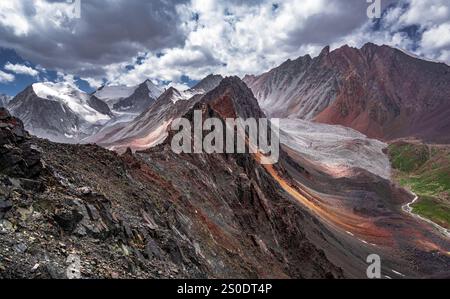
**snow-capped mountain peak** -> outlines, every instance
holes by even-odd
[[[55,83],[49,82],[43,83],[36,83],[32,85],[34,93],[40,98],[48,100],[60,102],[70,108],[75,113],[88,122],[93,124],[103,123],[111,119],[108,115],[101,113],[89,105],[90,100],[90,96],[82,91],[77,87],[70,83],[64,82]]]
[[[143,112],[162,94],[162,90],[158,87],[150,80],[147,80],[140,84],[133,86],[117,85],[115,86],[111,85],[103,86],[96,91],[93,96],[107,103],[110,109],[118,113],[124,112],[138,114]]]
[[[175,104],[179,101],[184,101],[188,100],[197,94],[200,94],[201,92],[194,90],[192,90],[180,91],[173,87],[171,87],[165,91],[161,96],[162,97],[169,99]]]
[[[110,110],[106,104],[102,101],[85,93],[71,83],[63,82],[54,83],[50,82],[44,82],[31,85],[15,97],[7,106],[8,110],[15,116],[22,119],[26,129],[32,134],[42,138],[46,138],[56,142],[69,143],[76,143],[85,138],[93,134],[111,119],[112,115]]]
[[[130,96],[134,93],[137,88],[137,86],[132,86],[119,85],[115,86],[103,86],[96,91],[93,95],[99,99],[104,101],[111,107],[121,99],[126,98]]]
[[[149,96],[156,99],[157,98],[161,95],[163,91],[152,82],[152,81],[148,79],[143,83],[145,83],[149,91]]]

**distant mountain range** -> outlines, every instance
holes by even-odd
[[[388,141],[400,138],[415,138],[434,143],[450,143],[450,84],[450,67],[444,64],[419,59],[400,50],[385,46],[379,46],[369,43],[359,49],[344,46],[331,52],[328,46],[315,58],[307,55],[294,60],[290,60],[262,75],[248,75],[242,80],[250,87],[264,112],[271,117],[305,120],[334,125],[340,125],[354,129],[372,138]],[[106,146],[122,148],[127,145],[140,149],[157,144],[161,139],[170,120],[193,105],[192,101],[175,104],[179,100],[189,100],[197,94],[206,93],[218,86],[223,78],[219,75],[210,75],[189,91],[179,91],[172,88],[164,92],[148,80],[136,86],[104,86],[89,95],[66,83],[36,83],[24,90],[11,101],[5,95],[0,101],[16,116],[23,120],[26,128],[35,135],[47,138],[53,141],[75,143],[86,141],[97,142]]]
[[[97,133],[85,140],[85,142],[95,143],[111,149],[123,152],[129,147],[134,150],[142,150],[156,145],[164,141],[168,134],[168,127],[173,120],[182,116],[201,98],[201,96],[217,87],[224,78],[219,75],[210,75],[200,81],[197,85],[190,89],[185,91],[180,91],[172,87],[166,90],[150,107],[137,117],[129,122],[121,122],[104,128]]]
[[[146,81],[137,86],[128,87],[124,86],[103,86],[92,95],[95,97],[106,102],[112,111],[124,111],[134,113],[141,113],[144,111],[161,95],[162,91],[149,80]]]
[[[181,116],[193,123],[194,110],[201,111],[202,117],[258,119],[266,116],[252,92],[244,82],[236,77],[221,78],[211,76],[189,91],[167,90],[144,112],[130,122],[111,124],[112,120],[105,106],[114,114],[107,104],[91,103],[91,97],[66,86],[37,85],[14,100],[14,106],[32,98],[42,105],[49,101],[57,114],[65,110],[89,123],[108,121],[110,126],[101,128],[103,142],[109,142],[121,155],[93,144],[75,145],[55,143],[28,135],[21,121],[0,108],[0,189],[5,198],[0,206],[0,254],[7,257],[2,262],[1,278],[64,278],[66,271],[67,251],[74,247],[83,259],[83,278],[367,278],[367,256],[374,254],[384,257],[380,270],[383,278],[400,278],[447,277],[448,273],[450,242],[433,227],[400,211],[403,205],[412,201],[414,196],[394,185],[385,174],[382,144],[350,129],[298,121],[294,118],[280,124],[285,143],[281,146],[279,163],[272,165],[260,164],[260,154],[175,154],[171,148],[172,134],[164,134],[172,118]],[[53,95],[51,86],[66,92]],[[32,106],[30,112],[39,111],[38,107]]]
[[[77,143],[94,134],[100,129],[119,121],[131,120],[147,109],[162,92],[151,81],[147,80],[140,85],[131,87],[121,86],[104,86],[92,94],[87,94],[71,83],[56,83],[46,82],[33,84],[20,93],[5,106],[16,116],[23,120],[25,127],[33,134],[56,142]]]
[[[344,46],[331,52],[329,47],[324,48],[318,57],[312,58],[308,55],[293,60],[289,60],[273,70],[258,76],[246,76],[244,80],[254,93],[264,111],[270,116],[282,118],[296,118],[330,124],[341,125],[355,129],[370,137],[385,140],[415,137],[429,142],[450,143],[450,69],[448,65],[419,59],[400,50],[386,46],[379,46],[369,43],[359,49]]]

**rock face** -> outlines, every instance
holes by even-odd
[[[252,92],[243,81],[242,81],[237,77],[227,77],[221,81],[217,88],[214,89],[208,93],[202,98],[202,102],[207,103],[217,111],[224,118],[236,118],[240,117],[244,119],[251,118],[261,118],[265,116],[258,104]]]
[[[90,96],[87,102],[87,105],[91,107],[102,114],[112,116],[112,113],[107,104],[103,101],[94,96]]]
[[[247,76],[242,80],[251,88],[261,107],[269,116],[282,118],[293,117],[299,118],[307,120],[312,120],[317,114],[328,106],[335,96],[337,85],[335,72],[330,69],[326,69],[322,67],[318,59],[313,60],[308,54],[293,61],[289,60],[280,66],[261,76]]]
[[[212,74],[206,77],[193,87],[192,90],[196,90],[199,92],[205,93],[210,91],[217,87],[223,79],[224,78],[220,75],[216,75]]]
[[[72,143],[76,143],[97,131],[102,126],[111,119],[112,115],[107,105],[99,99],[91,97],[74,86],[66,83],[37,83],[30,86],[20,93],[9,103],[7,107],[14,116],[18,117],[24,122],[25,128],[34,135],[57,142]]]
[[[385,140],[407,137],[416,137],[432,142],[450,143],[450,120],[447,116],[450,111],[450,67],[444,64],[421,60],[399,50],[386,46],[378,46],[370,43],[359,49],[346,46],[331,52],[327,46],[317,58],[305,56],[293,61],[289,61],[261,76],[247,76],[244,80],[254,92],[264,110],[271,116],[285,118],[298,118],[330,124],[338,124],[353,128],[369,136]]]
[[[25,131],[22,121],[16,118],[11,116],[9,112],[4,108],[0,108],[0,171],[3,173],[13,177],[33,178],[39,175],[42,167],[39,153],[33,149],[28,141],[30,138],[29,134]]]
[[[0,94],[0,107],[6,107],[9,102],[12,98],[10,96],[2,94]]]
[[[151,81],[148,80],[143,83],[139,85],[133,93],[128,97],[122,99],[113,105],[113,110],[118,111],[124,111],[132,113],[137,113],[139,114],[147,110],[156,100],[162,93]]]

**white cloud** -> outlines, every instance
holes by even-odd
[[[0,25],[12,29],[16,36],[23,36],[27,34],[30,30],[30,26],[26,16],[23,12],[25,3],[20,1],[0,1]]]
[[[104,75],[103,68],[111,64],[120,63],[133,57],[142,52],[157,51],[183,44],[183,37],[179,28],[178,17],[174,9],[175,4],[184,2],[189,0],[154,0],[150,1],[134,0],[103,0],[89,1],[81,0],[81,18],[76,17],[74,4],[64,0],[18,0],[10,1],[2,0],[0,4],[0,47],[13,48],[25,59],[41,66],[47,69],[76,74],[81,77],[94,77],[98,80]]]
[[[334,48],[346,44],[357,46],[370,42],[398,47],[428,58],[450,62],[450,6],[447,0],[382,0],[384,8],[395,3],[384,16],[376,31],[366,14],[368,3],[363,0],[250,0],[246,1],[234,0],[155,0],[144,4],[139,0],[116,0],[114,6],[99,1],[82,1],[82,19],[73,21],[65,1],[27,0],[12,1],[2,1],[0,5],[0,32],[11,29],[15,36],[8,39],[0,37],[0,46],[14,44],[21,54],[32,57],[31,61],[49,69],[56,69],[64,73],[72,73],[86,80],[92,87],[102,85],[103,79],[114,84],[136,85],[147,79],[151,79],[163,86],[170,82],[178,87],[185,75],[196,81],[211,73],[242,76],[248,73],[258,74],[274,67],[288,59],[307,54],[316,55],[325,46],[329,44]],[[405,28],[414,27],[418,34],[414,37],[409,36]],[[112,19],[116,20],[114,24],[107,22]]]
[[[410,0],[404,2],[408,3],[408,9],[402,14],[398,20],[398,22],[404,25],[409,25],[418,24],[422,26],[428,26],[431,24],[435,24],[449,19],[450,15],[450,12],[448,0]]]
[[[14,81],[15,80],[15,76],[11,74],[4,72],[0,70],[0,83],[9,83]]]
[[[422,46],[428,49],[439,49],[445,47],[450,47],[450,22],[448,23],[444,23],[433,27],[423,33]]]
[[[169,84],[168,87],[172,87],[180,91],[184,91],[189,89],[190,87],[188,85],[181,83],[175,83],[173,82]]]
[[[71,74],[66,74],[61,72],[57,72],[57,80],[55,80],[59,83],[65,83],[73,86],[77,86],[75,76]]]
[[[17,74],[21,74],[30,76],[35,77],[39,75],[39,72],[31,67],[25,65],[19,64],[13,64],[9,62],[4,66],[4,69],[14,73]]]
[[[181,83],[181,76],[186,75],[195,80],[199,80],[211,73],[243,76],[249,73],[260,73],[281,63],[289,58],[294,58],[300,55],[319,51],[328,42],[325,36],[322,41],[312,29],[319,31],[315,23],[318,17],[325,18],[329,17],[330,21],[325,25],[342,23],[342,18],[347,12],[346,8],[353,7],[336,0],[287,0],[280,3],[275,9],[273,1],[251,1],[247,2],[235,1],[203,0],[192,0],[191,2],[177,6],[176,10],[182,22],[182,28],[185,34],[185,42],[183,47],[162,50],[163,56],[159,57],[153,53],[148,54],[142,63],[129,72],[125,70],[125,65],[115,65],[107,67],[108,81],[130,85],[139,83],[146,78],[153,78],[163,81],[172,81],[176,83]],[[341,30],[346,34],[357,24],[362,24],[367,19],[365,3],[358,2],[357,18],[350,18],[353,25],[348,28],[326,28],[332,32]]]
[[[450,12],[448,0],[403,0],[398,2],[398,6],[392,7],[388,10],[378,25],[378,30],[373,31],[373,24],[369,21],[364,25],[354,30],[351,34],[341,37],[337,42],[333,43],[333,48],[338,47],[345,43],[354,46],[358,47],[367,42],[372,42],[378,44],[384,44],[402,49],[424,58],[444,62],[450,64]]]
[[[102,79],[88,78],[80,78],[83,80],[87,82],[91,88],[96,89],[103,85],[103,83],[104,83]]]

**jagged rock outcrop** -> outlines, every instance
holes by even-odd
[[[201,101],[210,105],[218,112],[220,113],[223,118],[237,118],[239,117],[244,119],[253,118],[260,118],[265,117],[256,100],[252,92],[243,81],[242,81],[237,77],[227,77],[221,81],[217,88],[206,94]]]
[[[20,177],[28,179],[38,176],[42,168],[39,153],[33,149],[31,145],[28,141],[30,138],[29,134],[25,130],[22,121],[16,118],[11,116],[9,112],[4,108],[0,108],[0,171],[13,177]]]

